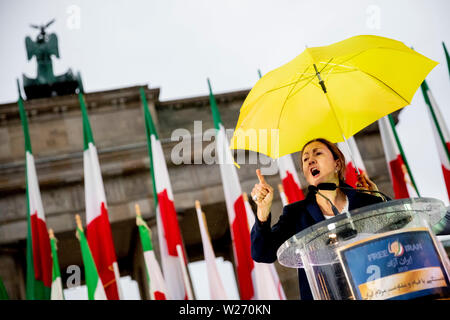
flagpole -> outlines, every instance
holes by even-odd
[[[450,74],[450,57],[444,42],[442,42],[442,43],[444,50],[446,58],[447,64],[447,66]]]
[[[282,287],[281,282],[276,271],[273,263],[269,264],[255,262],[255,274],[257,297],[258,300],[265,299],[274,299],[285,300],[285,296],[284,291]],[[242,194],[244,201],[245,206],[247,213],[249,228],[252,228],[255,222],[255,215],[252,209],[248,200],[248,196],[246,192],[243,192]]]
[[[25,150],[30,152],[32,154],[32,150],[29,133],[28,122],[25,110],[22,96],[20,86],[19,79],[16,79],[17,83],[18,97],[19,95],[18,101],[20,117],[21,119],[23,131],[24,132]]]
[[[432,94],[431,93],[431,92],[425,80],[424,80],[422,84],[421,85],[422,92],[426,103],[431,114],[436,127],[436,129],[440,138],[442,144],[446,154],[449,161],[450,163],[450,154],[448,149],[446,143],[443,133],[438,121],[429,96],[428,93]]]
[[[102,283],[107,284],[104,288],[107,294],[109,299],[116,299],[121,300],[123,297],[120,281],[120,274],[117,262],[117,256],[115,251],[113,239],[109,218],[102,220],[107,233],[100,236],[98,227],[92,223],[92,218],[99,217],[103,208],[106,212],[107,217],[107,204],[98,156],[97,150],[95,144],[93,134],[88,115],[86,103],[84,95],[84,90],[80,73],[78,73],[78,97],[82,116],[83,134],[83,157],[85,179],[86,225],[89,230],[92,227],[94,231],[88,233],[86,238],[89,244],[93,249],[91,253],[94,259],[99,276],[103,278]],[[90,188],[95,188],[98,192],[88,192],[86,190]],[[115,278],[115,283],[110,279],[111,275]],[[89,180],[87,177],[93,177]]]
[[[209,231],[207,227],[207,223],[205,214],[201,209],[201,205],[199,200],[195,200],[195,206],[196,210],[200,210],[201,214],[201,216],[203,223],[204,224],[206,233],[210,242],[211,242],[211,237]]]
[[[228,143],[225,130],[221,121],[218,108],[211,86],[209,79],[208,81],[210,104],[216,131],[216,153],[220,163],[219,167],[220,171],[228,216],[235,260],[235,268],[238,280],[240,296],[245,300],[252,300],[255,296],[255,285],[252,274],[254,271],[254,263],[250,253],[250,234],[248,228],[248,218],[246,212],[245,204],[242,198],[242,193],[238,175],[234,166],[229,166],[234,160],[233,156],[228,147]]]
[[[50,282],[52,277],[51,270],[43,270],[44,265],[36,265],[34,264],[36,254],[33,241],[33,232],[40,233],[34,229],[31,223],[31,216],[36,209],[29,207],[38,205],[42,206],[38,182],[36,180],[35,185],[36,190],[31,187],[32,196],[30,198],[30,185],[33,179],[37,179],[35,170],[27,117],[21,92],[20,83],[16,78],[18,93],[18,104],[20,117],[24,136],[25,154],[25,172],[26,194],[27,226],[26,255],[26,299],[33,300],[50,299],[51,293],[51,282],[50,287],[46,287],[44,283],[44,273],[38,279],[36,275],[36,269],[39,269],[38,273],[43,273],[50,272]],[[48,247],[43,243],[40,244],[38,249],[44,250],[44,252],[40,252],[40,259],[45,260],[50,257],[50,268],[52,263],[51,257],[50,240],[49,238]],[[45,252],[46,246],[50,252]],[[31,174],[34,178],[30,178]],[[39,194],[33,194],[37,192]],[[48,237],[48,233],[45,235]]]
[[[319,84],[320,84],[328,102],[329,106],[332,111],[337,124],[341,134],[344,140],[344,142],[346,146],[350,157],[352,162],[356,163],[354,159],[353,154],[351,150],[348,142],[344,133],[337,115],[330,98],[326,89],[325,83],[321,76],[320,72],[317,68],[316,64],[313,64],[317,76],[319,80]],[[361,174],[357,166],[355,166],[355,169],[358,176],[362,175]]]
[[[31,231],[31,219],[29,209],[29,201],[28,186],[26,193],[27,215],[27,237],[26,246],[27,250],[26,261],[26,300],[35,300],[34,277],[34,267]],[[18,100],[19,112],[22,124],[22,128],[24,132],[25,152],[26,153],[28,149],[31,153],[31,145],[29,137],[28,127],[26,115],[24,108],[20,87],[19,79],[16,79],[18,92]],[[28,185],[28,177],[27,172],[28,170],[27,163],[25,168],[26,172],[25,176],[26,182],[27,187]]]
[[[50,240],[52,253],[52,279],[51,296],[51,300],[64,300],[63,286],[62,284],[61,275],[58,258],[57,253],[58,248],[57,247],[57,240],[55,236],[52,228],[48,228],[48,232]]]
[[[148,147],[148,151],[150,166],[150,171],[152,178],[152,183],[153,197],[155,209],[156,214],[158,211],[158,205],[157,192],[155,180],[154,166],[153,161],[152,147],[152,143],[150,137],[152,132],[151,128],[150,129],[147,124],[148,122],[151,127],[153,121],[149,121],[152,120],[147,117],[148,106],[145,94],[144,88],[142,86],[140,89],[141,102],[142,101],[144,112],[145,123],[145,128]],[[157,138],[157,134],[156,129],[154,133]]]
[[[390,125],[396,141],[398,147],[404,163],[414,188],[419,198],[420,197],[421,197],[415,182],[404,152],[402,146],[395,128],[395,124],[392,116],[389,113],[388,117]]]
[[[181,245],[177,244],[179,245],[176,245],[176,249],[178,254],[179,261],[182,269],[183,274],[183,278],[187,293],[188,299],[189,300],[194,300],[194,299],[191,286],[190,284],[189,277],[186,267],[185,260],[182,248],[181,249]]]
[[[213,250],[212,241],[208,228],[205,214],[202,210],[200,202],[201,201],[195,200],[195,207],[199,226],[203,249],[204,259],[208,281],[210,296],[210,300],[226,300],[228,299],[221,276],[220,276],[218,268],[218,264]]]
[[[288,203],[287,197],[286,196],[284,192],[284,188],[283,188],[282,184],[278,184],[278,188],[279,192],[283,207],[287,205]]]

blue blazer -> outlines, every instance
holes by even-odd
[[[256,221],[251,231],[251,254],[254,261],[264,263],[273,263],[277,258],[276,253],[279,247],[288,239],[299,232],[325,219],[317,203],[314,195],[308,194],[305,199],[285,206],[278,222],[271,228],[271,214],[269,214],[269,218],[264,222],[259,221],[255,216]],[[349,210],[351,210],[383,201],[382,198],[353,190],[343,190],[347,197],[349,202]],[[298,271],[300,294],[301,300],[313,300],[312,293],[308,283],[304,269],[301,267]],[[348,184],[342,184],[346,187],[350,187]]]

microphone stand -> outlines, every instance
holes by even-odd
[[[336,216],[340,214],[337,208],[332,202],[329,198],[322,194],[321,192],[317,191],[317,195],[318,194],[322,197],[328,201],[331,206],[333,214]]]
[[[313,194],[317,194],[324,198],[331,206],[332,211],[335,217],[336,216],[340,214],[339,211],[329,198],[325,196],[325,195],[320,192],[319,193],[319,188],[315,186],[311,186],[311,184],[308,188],[310,192],[313,192]]]
[[[376,193],[381,195],[383,199],[384,202],[387,202],[389,200],[391,200],[388,196],[383,193],[379,191],[362,189],[358,189],[349,187],[339,186],[333,183],[320,183],[316,188],[319,190],[335,190],[338,188],[342,190],[346,190],[359,192],[370,193]]]
[[[350,220],[350,227],[345,229],[341,231],[330,235],[330,238],[328,242],[329,245],[337,243],[339,238],[344,240],[344,241],[355,237],[358,233],[351,219]],[[317,189],[317,193],[327,199],[330,203],[332,207],[334,215],[338,215],[339,213],[337,209],[332,203],[329,199],[319,192],[319,190],[328,190],[332,191],[335,190],[340,187],[333,183],[321,183],[323,184],[318,184],[318,186],[313,188],[313,189]],[[352,189],[353,191],[353,188],[346,188],[348,189]],[[347,211],[347,215],[349,214]]]
[[[391,200],[388,196],[383,193],[379,191],[374,190],[370,190],[362,189],[352,188],[337,186],[337,188],[339,188],[343,190],[356,190],[357,192],[372,193],[376,193],[381,195],[383,200],[383,202],[387,202],[387,201]]]

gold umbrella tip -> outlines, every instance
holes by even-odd
[[[77,226],[80,230],[83,230],[81,218],[79,214],[76,214],[75,217],[76,222]]]
[[[139,216],[141,216],[141,212],[139,204],[136,203],[135,206],[136,215]]]

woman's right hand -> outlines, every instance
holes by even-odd
[[[255,185],[251,193],[252,198],[257,205],[257,217],[261,222],[265,222],[268,218],[270,211],[273,198],[273,188],[266,182],[264,177],[261,173],[260,169],[255,170],[259,180],[259,183]]]

